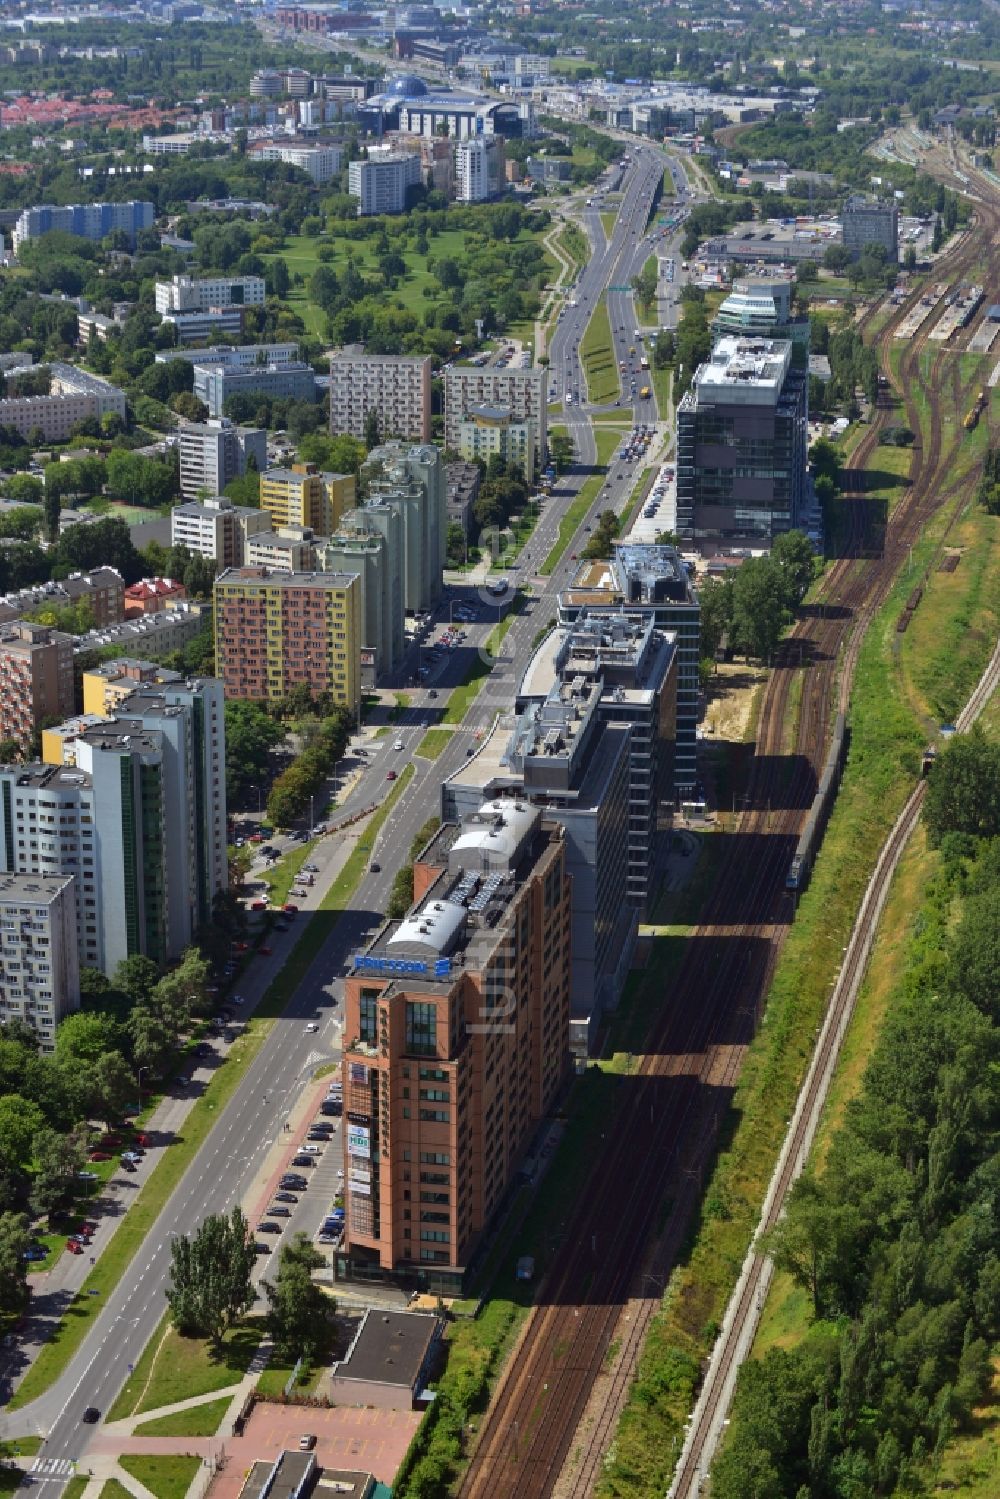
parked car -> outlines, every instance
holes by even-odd
[[[291,1218],[291,1209],[287,1206],[281,1203],[272,1204],[268,1209],[268,1218],[275,1218],[280,1217],[287,1218]],[[286,1197],[291,1194],[278,1194]]]
[[[83,1253],[83,1246],[74,1240],[66,1240],[66,1248],[71,1254],[79,1255]]]
[[[259,1223],[256,1230],[258,1233],[279,1234],[283,1231],[277,1222],[266,1220]]]
[[[101,1413],[96,1407],[88,1406],[84,1411],[81,1419],[86,1424],[97,1424],[101,1418]]]
[[[298,1200],[297,1196],[292,1192],[283,1190],[279,1190],[275,1195],[276,1201],[280,1203],[286,1203],[296,1204]]]

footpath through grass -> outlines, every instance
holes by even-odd
[[[596,404],[605,404],[613,401],[620,396],[619,374],[615,360],[606,296],[602,295],[590,319],[580,344],[580,356],[586,378],[589,401]]]
[[[108,1412],[106,1420],[114,1421],[154,1411],[177,1402],[238,1384],[245,1374],[261,1341],[262,1327],[238,1326],[225,1334],[220,1351],[217,1355],[206,1340],[181,1336],[165,1315]],[[194,1412],[177,1413],[190,1416]]]
[[[232,1396],[224,1396],[217,1400],[211,1401],[141,1423],[136,1428],[135,1435],[154,1437],[208,1437],[216,1434],[229,1408]]]
[[[653,1321],[611,1453],[596,1492],[605,1499],[665,1492],[698,1381],[759,1215],[760,1205],[812,1050],[814,1039],[865,886],[882,844],[917,777],[925,734],[901,692],[895,647],[897,619],[912,586],[912,575],[900,578],[868,632],[860,654],[850,712],[852,743],[842,785],[813,875],[783,949],[768,999],[765,1021],[749,1051],[683,1264],[671,1277],[662,1311]],[[948,516],[938,515],[914,550],[914,566],[922,567],[931,556]],[[937,649],[949,649],[944,635]]]
[[[119,1458],[120,1466],[139,1481],[159,1499],[185,1499],[202,1461],[199,1456],[128,1454]]]
[[[621,434],[616,430],[594,430],[597,453],[597,471],[589,476],[561,519],[557,540],[539,568],[540,574],[548,576],[554,571],[604,483],[609,460],[619,444]]]

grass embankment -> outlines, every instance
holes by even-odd
[[[668,368],[657,368],[651,359],[651,367],[649,373],[649,377],[656,402],[659,419],[663,421],[669,421],[672,413],[672,399],[673,371]]]
[[[594,404],[605,404],[615,401],[621,394],[618,370],[615,359],[606,297],[602,295],[589,321],[580,343],[579,351],[587,385],[588,399]]]
[[[99,1499],[131,1499],[131,1492],[118,1479],[108,1479],[103,1483],[99,1492]]]
[[[436,759],[451,741],[452,733],[450,729],[435,728],[427,730],[416,748],[415,753],[428,759]]]
[[[571,263],[570,279],[575,279],[590,259],[590,245],[585,233],[578,224],[570,222],[564,225],[555,239],[558,247]]]
[[[658,281],[654,280],[654,294],[651,300],[643,300],[636,296],[635,303],[638,320],[640,325],[656,324],[657,320],[657,299],[655,289]],[[642,274],[646,274],[652,269],[654,277],[658,276],[658,256],[654,254],[649,256],[644,264]]]
[[[119,1465],[152,1492],[159,1499],[184,1499],[201,1465],[201,1458],[197,1456],[179,1455],[164,1455],[128,1454],[119,1458]]]
[[[594,430],[597,453],[597,471],[589,476],[568,508],[560,523],[558,539],[539,568],[541,574],[550,575],[558,564],[604,483],[609,461],[620,441],[620,433],[616,430]]]
[[[262,1332],[259,1327],[242,1326],[232,1329],[224,1336],[221,1349],[217,1354],[206,1340],[182,1337],[164,1316],[107,1414],[107,1420],[115,1421],[153,1411],[189,1398],[234,1386],[242,1379],[260,1344]]]
[[[616,210],[605,210],[600,213],[600,217],[606,237],[610,240],[614,232],[618,218],[618,214]]]
[[[451,691],[443,715],[443,723],[447,725],[460,725],[491,671],[503,640],[521,610],[523,597],[518,589],[515,598],[515,603],[508,613],[493,629],[471,661],[465,682]]]
[[[903,576],[869,630],[859,660],[851,707],[852,744],[843,783],[814,872],[784,947],[769,996],[765,1021],[748,1054],[684,1264],[671,1278],[662,1312],[654,1319],[640,1362],[638,1374],[598,1494],[620,1496],[665,1490],[668,1485],[673,1439],[681,1440],[697,1382],[701,1360],[708,1354],[744,1255],[757,1225],[760,1206],[840,960],[866,883],[880,847],[917,776],[924,735],[900,688],[895,658],[896,622],[913,582]],[[947,518],[943,513],[933,521],[913,553],[917,570],[932,556]],[[936,648],[945,656],[948,647],[941,641]]]

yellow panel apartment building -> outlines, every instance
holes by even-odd
[[[354,507],[356,500],[356,481],[354,476],[319,471],[315,464],[296,464],[288,468],[269,469],[260,475],[260,508],[270,515],[274,529],[290,526],[309,527],[318,535],[330,535],[336,528],[344,512]]]
[[[282,699],[295,685],[307,684],[315,694],[328,690],[335,701],[359,714],[361,693],[360,656],[363,637],[362,580],[358,575],[345,573],[288,574],[259,567],[230,568],[215,581],[214,598],[217,675],[223,679],[225,698]]]

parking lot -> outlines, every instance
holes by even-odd
[[[260,1402],[253,1410],[242,1436],[226,1439],[224,1467],[218,1472],[209,1491],[213,1499],[238,1499],[247,1472],[256,1460],[273,1460],[281,1450],[298,1448],[299,1439],[305,1432],[316,1435],[315,1455],[320,1468],[359,1469],[372,1472],[380,1482],[391,1484],[421,1419],[420,1412],[340,1407],[329,1409],[307,1409]]]

